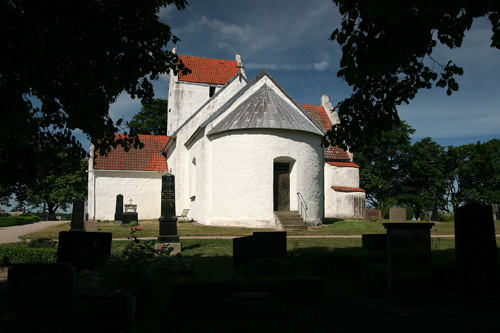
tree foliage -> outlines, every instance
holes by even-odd
[[[472,144],[456,147],[448,146],[446,165],[448,171],[447,175],[447,191],[448,199],[454,210],[461,205],[469,203],[478,203],[487,204],[500,202],[500,139],[493,139],[484,143],[479,142]]]
[[[420,89],[429,89],[435,86],[445,88],[448,95],[460,89],[455,76],[464,74],[462,69],[451,61],[438,62],[431,55],[438,42],[451,48],[461,47],[465,31],[469,30],[474,19],[486,16],[492,24],[492,47],[500,48],[500,2],[484,0],[475,1],[459,0],[446,0],[442,1],[424,0],[397,1],[393,0],[368,1],[364,0],[334,0],[342,16],[341,27],[335,30],[330,37],[342,47],[342,56],[337,76],[343,79],[353,90],[351,96],[340,102],[338,108],[342,126],[347,130],[332,130],[327,133],[328,140],[349,146],[355,151],[366,142],[393,126],[397,126],[399,122],[397,107],[410,102]]]
[[[35,180],[29,186],[25,185],[18,185],[14,191],[16,200],[20,206],[30,206],[33,208],[40,208],[45,204],[49,214],[55,214],[58,209],[66,210],[76,199],[84,200],[87,195],[87,175],[88,161],[84,159],[79,159],[76,163],[70,160],[67,152],[68,148],[54,153],[50,151],[44,152],[47,158],[44,162],[37,165],[37,174]],[[57,160],[57,164],[53,162]]]
[[[445,162],[445,149],[430,138],[425,138],[415,143],[414,143],[408,151],[401,166],[403,173],[401,180],[402,189],[398,197],[398,201],[412,207],[416,219],[421,218],[423,213],[432,211],[435,203],[437,209],[445,209],[447,205],[445,198],[446,186],[446,180],[445,173],[447,169]]]
[[[164,99],[152,99],[151,102],[143,104],[141,110],[137,114],[133,116],[132,120],[126,124],[130,131],[130,133],[140,134],[161,135],[166,135],[167,117],[168,101]]]
[[[414,130],[404,122],[400,122],[398,126],[388,131],[383,132],[381,136],[373,138],[370,144],[366,144],[354,154],[354,162],[360,166],[360,182],[361,186],[366,192],[366,197],[367,203],[371,206],[382,210],[384,214],[388,213],[390,208],[396,206],[398,197],[401,192],[401,179],[404,173],[401,167],[411,146],[410,134],[414,133]]]
[[[446,149],[435,142],[430,138],[425,138],[412,145],[408,136],[415,131],[402,121],[396,128],[383,132],[380,138],[372,140],[371,144],[362,146],[359,153],[354,154],[354,162],[360,166],[360,186],[366,190],[367,201],[368,205],[382,210],[383,214],[387,214],[390,207],[406,207],[417,218],[423,218],[423,214],[430,212],[435,208],[445,211],[454,210],[463,204],[474,203],[491,204],[500,202],[500,139],[493,139],[489,141],[455,147],[451,146]]]
[[[87,0],[76,1],[70,0],[11,0],[0,2],[0,32],[2,36],[1,52],[3,60],[0,64],[0,102],[2,106],[2,130],[0,134],[0,192],[9,192],[14,184],[28,184],[34,181],[38,171],[37,165],[46,157],[38,154],[44,151],[40,146],[60,145],[72,148],[67,151],[72,161],[78,161],[86,153],[73,135],[73,130],[80,130],[87,135],[102,155],[116,145],[142,147],[138,137],[133,135],[115,141],[114,134],[121,124],[121,120],[114,123],[109,114],[109,107],[122,91],[148,102],[154,95],[151,81],[170,68],[176,71],[188,71],[173,53],[164,49],[169,41],[175,42],[179,39],[172,34],[169,26],[159,20],[157,13],[162,6],[175,5],[180,11],[187,4],[186,0],[155,0],[135,1],[119,0],[109,1]]]

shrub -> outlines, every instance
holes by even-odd
[[[53,248],[29,248],[23,244],[22,246],[10,247],[0,247],[0,267],[9,266],[13,264],[28,263],[57,263],[57,249]]]
[[[33,223],[39,221],[39,217],[35,215],[29,214],[22,214],[18,216],[14,216],[0,217],[0,227],[5,227],[17,225],[23,225]]]

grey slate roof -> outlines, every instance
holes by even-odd
[[[219,123],[206,134],[211,135],[232,130],[251,129],[283,129],[303,131],[321,135],[323,134],[318,128],[305,117],[303,113],[292,106],[282,98],[267,85],[264,85],[238,106]]]

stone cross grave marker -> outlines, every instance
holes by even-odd
[[[85,229],[84,225],[85,205],[85,201],[83,200],[76,200],[73,202],[73,206],[72,215],[70,229],[72,231],[84,231]]]

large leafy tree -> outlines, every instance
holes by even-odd
[[[29,187],[25,186],[18,187],[15,192],[16,196],[16,201],[23,206],[30,206],[33,208],[39,208],[45,205],[49,215],[55,214],[58,209],[66,210],[76,199],[85,200],[87,195],[87,175],[88,161],[81,158],[78,164],[73,163],[67,159],[67,152],[63,151],[56,154],[59,162],[55,164],[48,162],[38,165],[38,170],[36,180]]]
[[[397,204],[402,188],[401,180],[405,175],[405,170],[402,169],[406,156],[411,147],[411,141],[409,135],[415,131],[404,122],[400,122],[397,127],[384,132],[378,137],[374,137],[370,143],[362,146],[354,156],[354,162],[360,166],[360,185],[366,192],[366,197],[368,205],[381,210],[384,214],[388,213],[389,209]]]
[[[118,131],[121,121],[114,123],[109,114],[109,106],[122,91],[148,102],[154,95],[151,81],[170,68],[176,71],[188,71],[182,64],[178,64],[178,57],[165,49],[169,41],[175,42],[179,39],[171,34],[170,27],[161,21],[157,14],[161,6],[174,5],[180,10],[186,6],[186,0],[149,0],[139,1],[117,0],[112,1],[78,0],[5,0],[0,2],[0,33],[2,40],[0,51],[3,59],[0,63],[0,104],[2,108],[2,130],[0,134],[0,194],[10,193],[13,186],[34,183],[38,174],[38,167],[45,159],[43,146],[67,146],[68,159],[78,164],[85,151],[72,134],[74,130],[80,130],[88,136],[101,154],[117,145],[141,147],[140,141],[134,135],[115,140],[114,133]]]
[[[480,17],[487,17],[492,24],[492,47],[500,48],[500,2],[485,0],[472,1],[464,0],[409,0],[405,1],[385,0],[334,0],[342,16],[341,26],[332,33],[331,39],[337,41],[343,50],[338,75],[354,89],[351,96],[340,102],[338,107],[342,125],[347,131],[329,131],[328,136],[330,140],[350,147],[355,151],[364,141],[368,141],[399,122],[397,107],[410,102],[420,89],[428,89],[435,86],[445,88],[448,95],[460,88],[455,77],[463,74],[463,70],[451,61],[432,58],[432,52],[438,43],[453,48],[460,47],[464,38],[464,34],[471,26],[474,19]]]
[[[167,117],[168,101],[164,99],[153,99],[151,102],[143,104],[141,110],[137,114],[133,116],[132,120],[126,124],[130,131],[130,133],[141,134],[162,135],[166,135]]]
[[[454,209],[463,204],[477,202],[485,204],[500,203],[500,139],[493,139],[484,143],[479,142],[472,144],[456,147],[449,146],[446,155],[446,162],[447,172],[446,174],[448,199]]]
[[[445,162],[445,149],[430,138],[424,138],[411,146],[406,155],[402,164],[403,176],[401,180],[401,192],[399,196],[398,201],[412,207],[416,219],[422,218],[422,214],[433,210],[435,204],[437,208],[445,209],[447,205],[445,198],[446,186],[445,172],[447,170]]]

